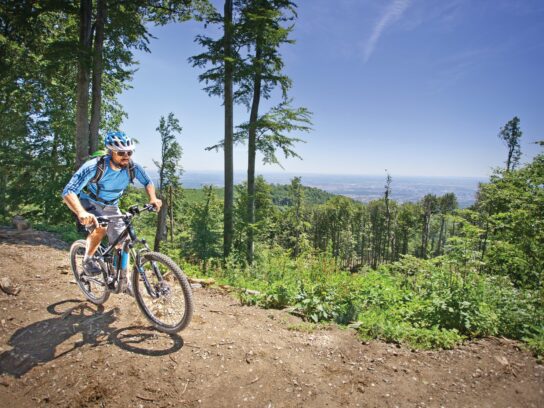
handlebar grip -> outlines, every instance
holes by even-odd
[[[156,207],[154,205],[150,204],[146,204],[143,209],[148,211],[152,212],[156,211]]]
[[[107,226],[109,223],[109,219],[108,219],[104,217],[99,216],[98,218],[97,216],[97,220],[100,226],[103,227]]]

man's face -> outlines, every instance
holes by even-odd
[[[131,157],[133,153],[133,151],[125,152],[127,151],[123,152],[112,151],[112,158],[115,165],[119,167],[124,168],[128,166]]]

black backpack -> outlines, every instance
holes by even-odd
[[[96,184],[96,195],[89,191],[88,190],[88,194],[94,199],[101,202],[103,201],[98,198],[100,190],[99,182],[105,174],[106,168],[106,160],[107,155],[103,155],[98,159],[96,172],[92,179],[88,182]],[[128,170],[130,182],[132,184],[134,184],[135,174],[135,164],[131,159],[129,162]],[[104,203],[109,204],[109,201]]]

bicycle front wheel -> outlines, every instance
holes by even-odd
[[[182,271],[176,263],[168,257],[162,254],[154,252],[146,252],[141,255],[140,264],[135,266],[132,278],[132,284],[135,298],[140,309],[158,330],[168,333],[175,333],[184,329],[190,323],[194,309],[191,286]]]
[[[104,303],[109,297],[110,294],[102,273],[96,276],[88,276],[84,273],[83,266],[83,260],[85,255],[86,245],[86,240],[77,240],[72,245],[70,251],[71,268],[76,282],[86,298],[93,303],[99,305]]]

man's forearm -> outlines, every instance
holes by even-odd
[[[148,184],[145,188],[150,201],[153,201],[157,199],[154,185],[152,184]]]
[[[75,193],[70,193],[63,197],[63,199],[66,204],[74,214],[78,215],[83,213],[86,211],[85,210],[81,204],[78,197]]]

